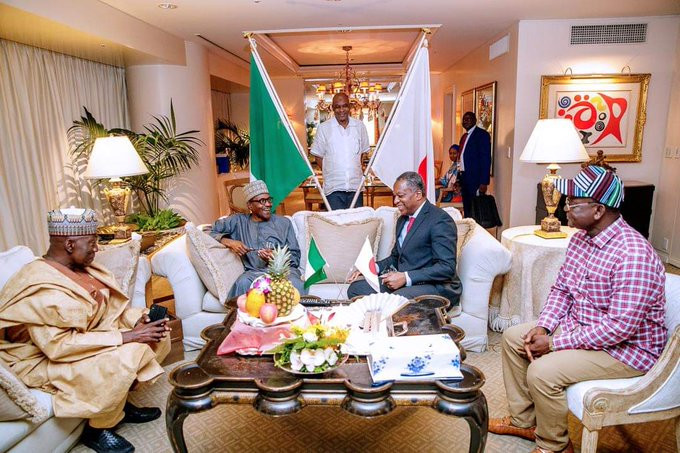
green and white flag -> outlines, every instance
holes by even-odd
[[[305,278],[304,287],[309,288],[310,286],[327,278],[324,268],[327,264],[320,252],[313,237],[312,236],[309,246],[304,278]]]
[[[279,204],[312,173],[309,163],[301,154],[299,144],[287,117],[274,90],[273,85],[256,50],[253,45],[251,54],[250,97],[250,170],[253,178],[262,180],[266,183],[273,201],[273,210]]]

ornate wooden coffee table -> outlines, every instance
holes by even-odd
[[[429,406],[444,414],[462,417],[467,421],[471,431],[469,452],[483,452],[486,444],[488,421],[488,410],[486,400],[481,388],[485,381],[483,373],[475,367],[464,364],[460,368],[465,379],[456,381],[424,381],[392,382],[376,386],[372,382],[366,359],[351,357],[342,367],[317,377],[303,378],[292,375],[274,366],[271,356],[240,356],[236,354],[216,355],[217,349],[228,333],[236,315],[236,308],[232,304],[223,324],[208,327],[201,333],[207,343],[195,361],[180,366],[171,373],[169,379],[174,388],[168,398],[166,416],[166,426],[171,445],[176,452],[187,452],[183,431],[184,420],[189,414],[210,409],[220,404],[250,404],[262,414],[280,416],[296,413],[306,405],[339,406],[356,416],[371,417],[388,414],[397,406]],[[455,326],[438,324],[434,326],[420,319],[409,327],[409,333],[447,333],[458,343],[465,333]],[[445,312],[435,299],[426,298],[417,298],[421,308],[431,304],[436,315],[429,318],[441,320]],[[418,312],[412,310],[410,315],[400,318],[400,322]],[[465,357],[461,347],[461,358]]]

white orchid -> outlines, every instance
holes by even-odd
[[[303,366],[304,365],[301,359],[299,351],[293,350],[290,355],[290,358],[291,368],[296,371],[300,371]]]
[[[318,338],[317,334],[313,331],[306,331],[303,335],[303,339],[307,342],[312,343],[310,342],[315,342],[319,339]]]
[[[334,366],[338,359],[338,356],[336,352],[333,348],[329,347],[328,347],[323,351],[325,359],[328,363],[330,366]]]
[[[315,360],[315,355],[313,350],[306,348],[301,351],[300,355],[300,359],[305,366],[306,370],[313,370],[315,365],[314,366]]]
[[[321,366],[326,360],[325,353],[324,355],[324,350],[320,349],[316,349],[314,352],[314,366]]]

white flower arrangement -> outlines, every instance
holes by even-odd
[[[274,353],[275,365],[285,369],[289,367],[292,371],[306,373],[321,373],[333,367],[344,357],[339,346],[345,342],[349,334],[349,330],[334,327],[330,328],[320,324],[315,324],[305,328],[292,325],[291,330],[295,336],[284,341],[270,352]]]

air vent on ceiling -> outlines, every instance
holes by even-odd
[[[640,43],[646,42],[647,23],[640,23],[636,24],[619,24],[591,25],[571,26],[571,39],[570,43],[573,45],[588,44],[617,44]]]

